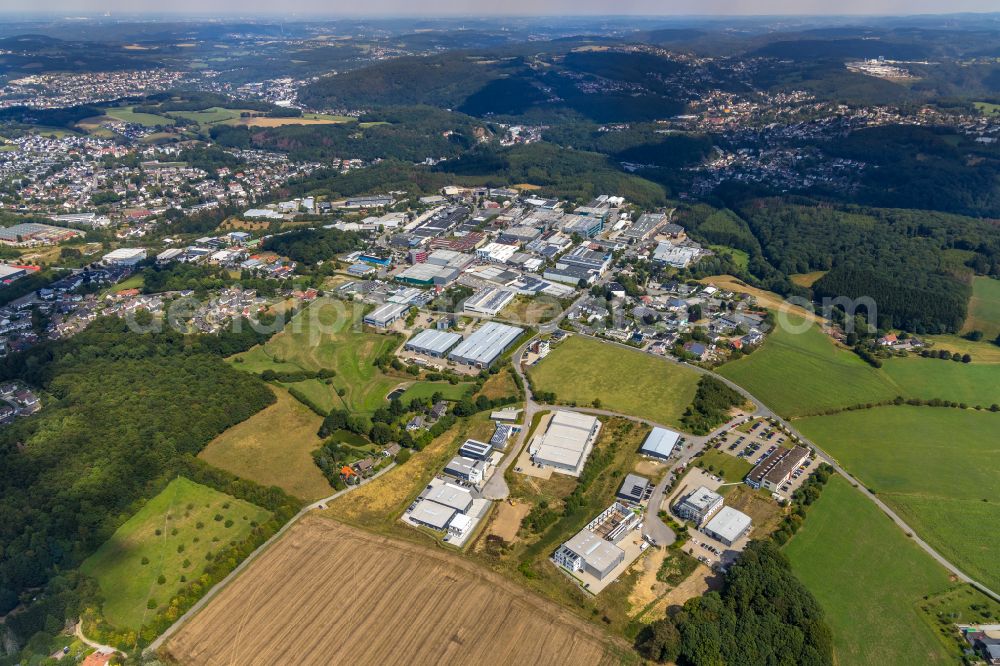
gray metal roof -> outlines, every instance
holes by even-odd
[[[472,364],[489,365],[517,340],[524,329],[494,322],[487,322],[464,340],[449,354],[450,358]]]
[[[646,439],[641,447],[641,452],[665,458],[669,456],[680,437],[680,434],[674,431],[658,427],[654,427]]]
[[[461,340],[461,335],[457,333],[433,329],[425,329],[413,337],[406,343],[406,347],[421,352],[429,352],[435,354],[442,355]]]
[[[437,529],[444,529],[456,513],[455,509],[424,498],[414,508],[410,514],[411,519]]]

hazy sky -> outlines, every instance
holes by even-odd
[[[731,15],[798,14],[827,15],[831,14],[906,15],[922,13],[989,12],[1000,11],[999,0],[477,0],[370,0],[345,2],[341,0],[184,0],[18,0],[0,0],[0,12],[40,12],[91,13],[118,12],[248,14],[302,13],[307,14],[435,16],[444,15],[618,15],[629,14],[652,15]]]

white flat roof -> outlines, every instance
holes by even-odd
[[[680,437],[680,434],[674,431],[659,427],[654,427],[640,448],[641,452],[665,458],[669,456]]]
[[[563,544],[566,548],[581,558],[592,567],[603,572],[607,567],[615,562],[623,553],[622,549],[600,537],[591,531],[583,529]]]
[[[422,499],[414,508],[410,514],[411,519],[437,529],[444,529],[455,514],[457,510],[427,499]]]
[[[445,483],[434,488],[425,495],[424,499],[437,503],[461,512],[467,511],[473,501],[472,494],[466,489],[450,483]]]
[[[705,527],[705,531],[719,536],[731,542],[735,541],[751,524],[751,518],[745,514],[731,507],[724,506],[708,523]]]
[[[558,410],[553,414],[546,431],[540,440],[534,454],[535,459],[540,462],[572,467],[579,469],[592,431],[599,423],[597,417],[563,410]]]

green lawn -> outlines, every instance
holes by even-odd
[[[969,364],[938,359],[925,359],[915,355],[904,358],[886,359],[881,372],[893,383],[899,387],[901,395],[926,399],[939,398],[975,406],[980,405],[987,407],[995,403],[1000,404],[1000,365],[974,362]]]
[[[963,331],[979,330],[983,332],[986,339],[994,339],[1000,332],[1000,280],[982,276],[973,278],[973,293],[969,303],[969,314],[963,327]]]
[[[554,392],[559,402],[588,406],[598,398],[602,408],[649,419],[655,422],[679,426],[681,417],[694,398],[699,375],[691,369],[646,354],[578,335],[574,335],[557,345],[547,357],[529,371],[536,390]]]
[[[1000,588],[1000,547],[988,525],[1000,525],[1000,437],[1000,414],[948,408],[898,406],[840,413],[836,415],[806,418],[795,422],[801,432],[838,459],[847,469],[891,506],[932,546],[970,575],[992,588]]]
[[[399,399],[405,404],[415,398],[429,398],[435,393],[440,392],[445,400],[460,400],[466,396],[471,385],[467,383],[452,384],[448,382],[436,382],[424,381],[415,383],[407,387]]]
[[[168,117],[152,114],[135,112],[131,106],[127,107],[115,108],[108,108],[104,111],[106,116],[126,122],[133,123],[149,127],[153,127],[159,125],[173,125],[174,121]]]
[[[398,337],[365,332],[360,325],[363,314],[360,309],[354,311],[351,305],[330,299],[321,298],[316,300],[290,320],[283,330],[274,336],[262,347],[255,348],[231,358],[237,368],[257,373],[266,369],[303,370],[333,369],[336,373],[332,386],[345,392],[341,402],[352,412],[370,413],[385,403],[385,398],[403,379],[386,375],[374,366],[374,360],[396,348],[401,343]]]
[[[721,471],[721,477],[727,482],[736,482],[742,480],[753,467],[747,460],[713,449],[708,449],[703,456],[695,459],[697,465],[718,475]]]
[[[974,105],[980,112],[987,116],[1000,114],[1000,105],[986,102],[975,102]]]
[[[254,522],[261,523],[270,516],[268,511],[179,476],[118,529],[80,568],[83,573],[96,578],[104,598],[103,613],[108,622],[119,628],[136,629],[157,611],[147,609],[147,601],[152,598],[162,607],[183,586],[182,575],[190,582],[200,576],[206,563],[206,553],[219,551],[234,540],[239,541],[248,535]],[[158,578],[162,574],[167,581],[159,585]],[[227,519],[233,521],[230,527],[225,527]],[[214,520],[220,514],[223,520]]]
[[[803,527],[785,547],[794,571],[816,597],[826,612],[834,636],[835,658],[843,666],[902,664],[949,664],[954,662],[919,610],[918,605],[924,595],[940,593],[950,587],[947,573],[914,544],[869,501],[840,477],[836,475],[826,486],[821,497],[810,509]]]
[[[721,366],[719,373],[744,387],[786,419],[862,403],[891,399],[903,392],[889,379],[848,350],[838,348],[833,341],[814,325],[802,333],[788,331],[779,325],[769,336],[762,347],[748,356]]]

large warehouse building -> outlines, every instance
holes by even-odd
[[[487,368],[509,348],[523,334],[523,329],[494,322],[489,322],[483,325],[462,342],[449,354],[449,358],[459,363],[482,368]]]
[[[665,460],[670,456],[680,438],[680,434],[671,430],[659,427],[654,427],[640,448],[640,452],[645,455]]]
[[[544,434],[535,438],[529,448],[529,453],[536,464],[551,467],[560,472],[574,476],[579,476],[596,440],[601,427],[600,421],[593,416],[562,410],[555,411]]]
[[[411,338],[404,346],[405,350],[438,358],[443,358],[451,348],[461,340],[461,334],[433,329],[426,329]]]
[[[489,316],[495,316],[508,304],[513,300],[515,296],[514,292],[496,287],[488,287],[477,292],[466,300],[464,304],[464,311]]]
[[[731,507],[725,506],[718,513],[704,528],[704,532],[709,536],[716,539],[726,545],[731,546],[750,531],[751,525],[751,518],[745,514]]]
[[[746,484],[756,489],[763,488],[773,492],[778,490],[781,485],[788,481],[795,469],[804,463],[808,458],[809,450],[797,445],[791,449],[779,447],[752,469],[745,479]]]
[[[386,303],[364,317],[363,323],[380,328],[385,328],[390,326],[408,312],[409,306],[397,303]]]

